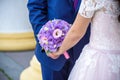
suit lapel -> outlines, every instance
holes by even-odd
[[[77,3],[75,11],[77,12],[79,9],[81,2],[81,0],[78,0],[78,3]]]
[[[82,0],[78,0],[78,2],[76,6],[75,12],[77,12],[79,8],[81,1]],[[69,0],[70,4],[74,7],[74,0]]]

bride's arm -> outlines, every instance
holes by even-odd
[[[78,14],[75,21],[72,26],[70,30],[68,32],[64,40],[63,41],[62,45],[61,46],[57,52],[52,54],[47,55],[50,56],[52,58],[57,58],[55,56],[61,55],[62,54],[69,49],[75,45],[76,45],[79,40],[83,37],[86,32],[88,26],[90,22],[91,18],[86,18],[82,17],[78,12]]]
[[[59,49],[60,53],[64,53],[62,52],[66,51],[78,43],[81,38],[85,35],[87,28],[91,19],[90,18],[86,18],[82,17],[78,12],[78,14],[74,23],[70,30],[68,32],[60,48]]]

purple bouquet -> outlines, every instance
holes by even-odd
[[[63,20],[58,19],[54,19],[54,20],[49,21],[44,25],[42,27],[39,32],[37,36],[40,44],[42,48],[46,51],[48,52],[46,53],[52,52],[56,52],[61,45],[63,40],[64,40],[64,38],[66,35],[71,26],[70,24]],[[66,51],[64,54],[66,58],[69,58],[69,56]]]

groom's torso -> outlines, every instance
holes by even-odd
[[[48,8],[48,18],[49,20],[57,18],[55,19],[62,19],[70,23],[73,23],[75,16],[74,2],[73,0],[47,0],[48,4],[47,6],[48,6],[47,10]]]
[[[57,19],[62,19],[70,23],[71,24],[72,24],[76,16],[77,12],[77,10],[75,10],[73,0],[46,0],[47,2],[47,7],[48,5],[47,10],[47,12],[48,20]],[[66,60],[63,55],[59,58],[55,60],[50,59],[52,58],[47,57],[45,53],[41,53],[40,50],[41,48],[39,44],[37,44],[36,49],[36,56],[41,63],[42,64],[47,65],[45,66],[50,66],[48,67],[56,70],[59,70],[63,67]],[[78,53],[78,55],[76,54],[72,55],[73,54],[72,51],[73,50],[69,51],[72,52],[69,54],[73,56],[70,57],[75,57],[79,55]],[[79,4],[78,2],[78,6],[79,8]]]

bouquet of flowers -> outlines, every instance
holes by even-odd
[[[70,24],[63,20],[59,19],[56,19],[49,21],[44,25],[42,27],[39,32],[37,36],[40,44],[41,46],[47,53],[52,52],[56,52],[61,45],[63,40],[65,39],[63,38],[67,35],[66,34],[70,28],[72,26]],[[69,57],[68,53],[66,52],[65,51],[64,55],[67,60]]]

